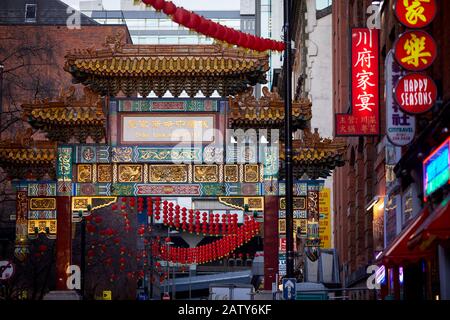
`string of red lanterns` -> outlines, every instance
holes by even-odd
[[[220,228],[220,215],[218,214],[197,211],[176,205],[166,200],[162,202],[162,221],[163,225],[171,227],[181,231],[193,233],[213,236],[217,236],[236,233],[238,225],[238,218],[237,214],[222,214],[222,228]],[[161,212],[161,202],[160,198],[156,198],[154,202],[155,206],[154,211]],[[156,217],[156,214],[154,219],[159,220],[160,216]],[[153,208],[149,208],[149,210],[153,210]]]
[[[193,248],[170,247],[168,251],[165,245],[160,245],[156,242],[152,247],[152,252],[154,256],[159,256],[163,260],[169,261],[174,263],[187,264],[204,264],[222,258],[231,254],[235,250],[249,241],[259,232],[259,223],[253,218],[246,216],[244,224],[236,229],[236,234],[229,234],[218,240],[208,244]],[[170,243],[170,237],[164,240]]]
[[[144,3],[152,6],[155,10],[164,12],[167,15],[175,22],[196,32],[229,44],[261,52],[269,50],[282,52],[285,48],[285,44],[283,42],[259,37],[230,28],[222,25],[195,13],[187,10],[182,7],[178,7],[170,1],[160,0],[143,0]]]

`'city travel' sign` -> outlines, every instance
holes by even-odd
[[[401,35],[396,42],[395,47],[395,57],[397,61],[404,69],[412,71],[421,71],[431,66],[433,63],[437,55],[437,46],[432,36],[426,32],[421,30],[417,30],[415,31],[409,31]]]
[[[395,85],[404,73],[397,62],[395,61],[392,49],[387,55],[385,65],[386,102],[386,131],[389,141],[394,145],[399,146],[403,146],[407,145],[413,141],[415,134],[416,121],[414,116],[404,113],[400,108],[393,95],[393,90]]]
[[[395,13],[398,20],[405,26],[409,28],[422,28],[430,24],[434,20],[437,10],[436,0],[395,0]]]
[[[419,114],[424,113],[430,110],[434,104],[437,98],[437,88],[434,82],[430,77],[423,74],[413,73],[405,76],[400,79],[395,89],[395,97],[397,102],[402,110],[411,114]]]
[[[361,28],[353,28],[352,33],[351,45],[352,51],[351,81],[352,87],[352,110],[351,114],[336,114],[336,136],[367,136],[379,134],[379,30],[375,29]]]

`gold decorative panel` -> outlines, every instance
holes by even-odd
[[[88,183],[92,182],[92,165],[88,164],[79,164],[77,167],[77,178],[78,182],[83,183]]]
[[[90,205],[91,205],[91,198],[87,197],[73,197],[72,200],[72,210],[74,211],[78,211],[82,210],[83,211],[87,210],[87,206]]]
[[[215,165],[194,165],[194,182],[218,182],[219,178],[218,177],[218,167]]]
[[[54,198],[30,198],[30,210],[55,210],[56,208],[56,199]]]
[[[97,168],[97,175],[98,175],[97,179],[99,183],[107,183],[112,182],[112,174],[111,165],[107,164],[99,164]]]
[[[244,181],[250,183],[259,182],[259,165],[255,164],[246,164],[245,166]]]
[[[261,197],[249,197],[245,199],[248,201],[246,201],[249,207],[249,210],[264,210],[264,205],[263,198]]]
[[[188,178],[188,171],[186,165],[150,165],[150,175],[149,180],[151,183],[166,182],[187,182]]]
[[[35,234],[36,232],[35,228],[37,228],[37,232],[40,233],[46,233],[46,228],[48,228],[49,232],[49,234],[56,234],[57,226],[57,220],[56,219],[53,219],[49,220],[28,220],[28,234]]]
[[[296,210],[306,210],[306,197],[294,197],[293,200],[293,209]],[[280,208],[281,210],[285,210],[286,206],[285,205],[285,198],[280,198]]]
[[[118,166],[118,181],[121,182],[142,182],[143,178],[143,170],[142,165],[136,165],[122,164]]]
[[[238,165],[225,165],[224,168],[224,173],[225,177],[224,181],[227,182],[239,182],[239,169]]]

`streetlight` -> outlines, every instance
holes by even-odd
[[[287,278],[292,278],[294,275],[294,263],[293,240],[293,175],[292,152],[292,115],[291,111],[292,107],[292,103],[291,99],[292,93],[291,39],[290,24],[291,4],[291,0],[284,0],[284,40],[285,44],[284,57],[284,87],[285,95],[284,94],[285,109],[285,176],[286,230],[286,270]]]

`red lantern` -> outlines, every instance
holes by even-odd
[[[96,227],[90,224],[86,226],[86,228],[89,234],[90,233],[91,235],[95,232],[96,228]]]
[[[40,244],[38,248],[39,252],[41,252],[41,253],[46,251],[47,250],[47,246],[43,244]]]
[[[167,15],[172,15],[176,12],[177,8],[171,1],[166,1],[162,10]]]
[[[165,1],[163,0],[153,0],[151,5],[157,10],[159,11],[163,9],[165,5]]]
[[[181,25],[186,26],[190,18],[189,13],[188,11],[183,8],[177,8],[177,9],[172,18],[173,21]]]
[[[194,13],[190,13],[190,16],[186,26],[191,29],[199,28],[197,27],[201,24],[201,20],[200,16]]]
[[[93,258],[95,256],[95,252],[92,250],[88,250],[87,254],[88,258]]]
[[[231,42],[232,44],[237,45],[239,41],[240,35],[239,37],[239,32],[233,29],[231,29],[231,38],[230,36]]]
[[[214,22],[213,21],[209,20],[208,25],[208,29],[206,33],[206,35],[211,36],[209,37],[214,37],[216,33],[217,29],[217,24]]]
[[[103,218],[99,216],[97,216],[98,217],[95,217],[94,221],[96,222],[94,223],[100,224],[103,220]]]
[[[209,27],[209,20],[206,19],[202,17],[201,16],[199,25],[196,27],[194,27],[197,31],[205,35],[207,35],[207,34]]]

